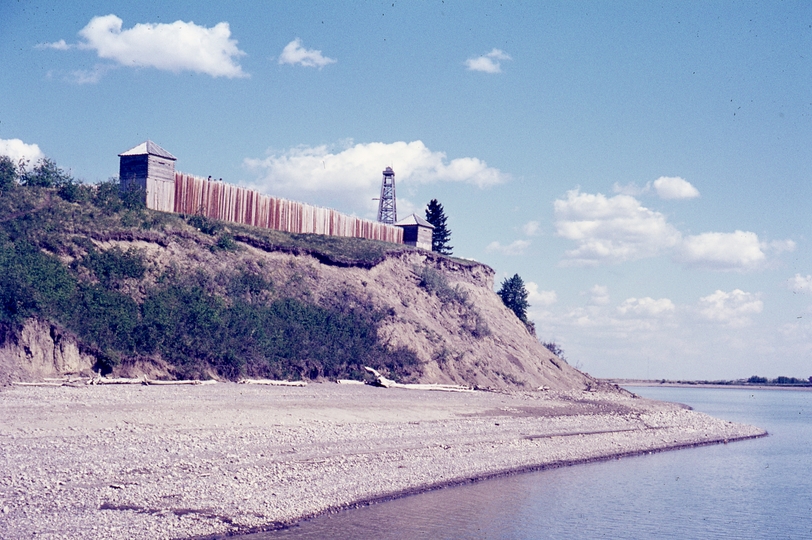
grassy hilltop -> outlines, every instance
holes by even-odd
[[[231,379],[243,376],[310,378],[358,376],[363,365],[371,365],[408,379],[415,367],[414,355],[404,350],[387,350],[377,337],[378,324],[386,315],[355,299],[329,298],[314,302],[298,284],[273,282],[258,267],[225,268],[212,272],[190,271],[178,265],[157,269],[145,251],[137,248],[100,250],[99,243],[114,240],[143,240],[165,245],[172,236],[209,252],[234,252],[250,245],[262,249],[309,255],[331,265],[368,267],[381,261],[388,253],[410,248],[368,240],[292,234],[224,224],[196,216],[182,216],[147,210],[133,194],[120,194],[114,181],[91,187],[71,182],[57,187],[11,185],[0,194],[0,346],[17,339],[25,323],[33,318],[51,323],[76,339],[81,350],[97,358],[95,369],[107,373],[127,362],[151,360],[167,363],[172,374],[179,377],[206,377],[212,374]]]

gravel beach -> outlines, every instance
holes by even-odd
[[[331,510],[496,475],[765,435],[762,429],[713,418],[678,405],[656,402],[616,392],[571,392],[461,393],[379,388],[359,385],[311,384],[305,387],[274,387],[224,383],[202,386],[0,387],[0,538],[102,538],[109,539],[214,537],[273,528]]]

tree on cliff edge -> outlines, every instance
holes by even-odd
[[[426,220],[434,226],[432,234],[432,251],[451,256],[453,248],[449,243],[451,235],[451,231],[446,226],[446,218],[443,207],[436,199],[432,199],[428,205],[426,211]]]
[[[499,295],[506,307],[512,310],[516,315],[528,328],[531,333],[534,333],[534,327],[533,323],[527,320],[528,294],[521,277],[516,273],[513,277],[507,278],[502,282],[500,290],[496,293]]]

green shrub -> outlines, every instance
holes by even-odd
[[[20,179],[22,184],[31,187],[58,188],[73,181],[71,176],[56,165],[56,163],[48,158],[42,158],[37,163],[30,171],[20,170]]]
[[[221,250],[226,251],[236,251],[239,247],[231,235],[227,233],[222,233],[218,238],[217,242],[212,248],[213,251]]]
[[[211,219],[201,214],[196,214],[187,217],[187,223],[193,227],[208,235],[213,236],[217,235],[223,228],[222,223],[216,220]]]
[[[9,191],[15,187],[19,178],[16,164],[7,156],[2,155],[0,158],[0,195],[4,192]]]
[[[124,207],[121,197],[120,185],[117,179],[112,178],[105,181],[101,182],[95,186],[95,191],[92,202],[96,207],[111,213],[120,212]]]
[[[91,270],[98,280],[106,285],[118,282],[125,278],[140,279],[145,275],[146,267],[142,254],[135,249],[121,250],[118,246],[108,250],[99,252],[91,248],[81,262],[81,264]]]
[[[146,190],[137,183],[135,182],[129,182],[123,190],[119,185],[119,196],[122,202],[122,206],[126,209],[131,210],[141,210],[146,209]]]
[[[4,333],[18,329],[26,319],[35,316],[58,317],[69,308],[76,286],[76,281],[57,258],[43,253],[31,244],[21,241],[14,244],[0,244],[0,323],[4,328]]]
[[[419,286],[438,297],[442,303],[446,303],[455,302],[463,306],[469,306],[470,301],[466,292],[459,287],[453,287],[448,283],[444,274],[427,266],[424,266],[415,270],[420,279]]]

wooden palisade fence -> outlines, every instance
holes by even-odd
[[[336,236],[366,238],[395,243],[403,243],[403,230],[398,227],[350,216],[333,210],[261,194],[246,188],[181,173],[175,171],[174,184],[174,212],[186,214],[200,214],[210,218],[294,233],[310,233]],[[168,207],[168,201],[160,201],[159,207]],[[162,198],[172,196],[167,192]]]

